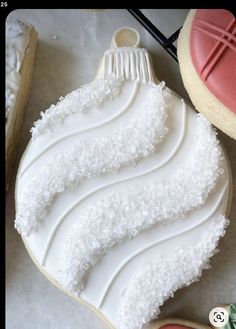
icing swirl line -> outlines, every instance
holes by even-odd
[[[149,156],[154,153],[159,143],[161,143],[168,130],[165,125],[170,92],[162,83],[157,85],[153,84],[148,89],[146,101],[144,106],[128,123],[121,125],[110,134],[94,140],[79,140],[69,148],[53,155],[27,185],[23,193],[23,197],[16,215],[15,226],[19,233],[26,236],[37,230],[39,225],[46,217],[47,208],[51,205],[56,195],[63,192],[67,189],[78,185],[84,180],[107,173],[112,173],[116,172],[123,166],[132,164],[142,158]]]
[[[140,85],[138,81],[135,81],[134,87],[131,93],[131,95],[127,102],[121,110],[117,113],[111,117],[107,119],[102,122],[95,124],[89,127],[80,129],[66,134],[55,140],[44,148],[23,168],[17,178],[21,178],[25,173],[32,165],[35,161],[36,161],[44,154],[50,150],[50,149],[63,140],[72,136],[74,136],[81,133],[87,132],[105,125],[106,124],[110,123],[122,115],[127,111],[134,100],[137,94]]]
[[[186,105],[182,99],[183,108],[182,113],[182,127],[179,140],[174,148],[170,153],[167,158],[156,166],[137,175],[133,175],[133,176],[122,179],[116,181],[95,189],[82,197],[69,207],[58,220],[56,224],[53,228],[48,239],[42,259],[41,266],[45,266],[46,261],[51,246],[54,238],[61,225],[69,214],[84,201],[96,193],[101,192],[105,189],[112,186],[138,178],[145,176],[156,171],[168,163],[175,155],[177,153],[183,142],[186,130]]]
[[[62,96],[59,101],[56,105],[52,105],[45,112],[41,112],[41,119],[35,122],[33,127],[31,128],[32,138],[34,139],[41,135],[46,134],[50,135],[54,126],[60,125],[64,122],[67,117],[74,113],[78,113],[79,112],[83,113],[90,108],[97,106],[101,106],[105,102],[114,98],[119,95],[121,88],[122,83],[122,79],[111,74],[105,78],[101,78],[97,79],[91,83],[84,85],[78,89],[68,94],[63,98]]]
[[[146,262],[139,267],[136,272],[128,283],[122,294],[122,299],[119,306],[118,319],[120,329],[141,329],[145,323],[157,317],[160,312],[159,308],[168,298],[173,297],[175,291],[196,281],[202,274],[202,270],[210,268],[209,259],[217,252],[216,247],[221,236],[225,235],[225,229],[229,222],[222,214],[210,225],[208,230],[203,235],[199,243],[194,246],[186,248],[177,248],[169,257],[165,257],[158,255],[150,262]]]
[[[206,80],[218,61],[219,59],[223,54],[227,47],[235,51],[235,47],[231,44],[230,40],[234,40],[235,29],[234,27],[233,33],[229,32],[232,27],[233,27],[235,23],[235,19],[234,16],[232,20],[231,20],[226,28],[226,31],[209,22],[207,22],[201,19],[196,19],[193,25],[193,29],[200,31],[200,32],[205,34],[210,37],[217,40],[216,44],[214,46],[208,55],[205,62],[202,67],[200,73],[203,79]],[[216,32],[220,32],[221,36],[217,35]],[[207,29],[208,28],[206,27],[211,28],[212,32]],[[233,47],[234,49],[231,48]]]
[[[158,181],[154,181],[140,188],[131,188],[128,190],[117,193],[112,193],[100,199],[94,204],[85,208],[81,214],[78,222],[73,226],[66,239],[63,260],[63,267],[60,273],[59,281],[63,287],[78,296],[83,288],[83,278],[87,270],[96,263],[101,256],[111,247],[135,236],[140,232],[149,228],[153,225],[159,223],[163,225],[185,217],[188,212],[203,205],[212,189],[223,172],[222,165],[222,153],[217,141],[215,133],[211,127],[210,123],[201,115],[197,115],[197,125],[191,152],[188,159],[175,173],[171,178]]]
[[[147,250],[152,248],[165,241],[167,241],[181,235],[191,231],[193,230],[204,223],[208,220],[215,214],[222,202],[228,187],[229,183],[230,182],[226,182],[221,193],[213,207],[207,215],[196,223],[185,229],[180,230],[179,232],[175,232],[170,235],[166,238],[160,239],[146,246],[139,250],[134,253],[123,262],[116,270],[114,274],[113,274],[106,287],[102,294],[98,304],[97,308],[101,308],[104,303],[105,299],[108,294],[111,287],[113,283],[116,279],[119,274],[124,268],[128,263],[129,263],[136,257]]]

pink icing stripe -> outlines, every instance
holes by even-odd
[[[232,13],[223,9],[198,9],[194,16],[190,33],[190,51],[192,59],[192,62],[200,78],[207,87],[227,108],[236,114],[236,69],[236,57],[235,53],[236,47],[236,20]]]
[[[207,56],[206,60],[201,69],[200,74],[202,74],[209,62],[212,58],[216,52],[218,48],[220,48],[222,46],[220,42],[218,41],[212,49],[208,56]],[[234,21],[234,17],[227,26],[226,28],[226,32],[227,30],[228,32],[233,25],[235,20]],[[199,21],[199,19],[196,19],[196,21]]]
[[[228,33],[228,29],[225,30],[219,27],[218,26],[208,22],[200,19],[196,19],[195,25],[196,24],[200,23],[200,25],[204,25],[208,27],[213,29],[215,31],[222,33],[222,34],[227,36],[231,39],[235,41],[236,41],[236,37],[234,35],[229,32]],[[232,20],[232,22],[230,23],[232,23],[236,20]]]
[[[229,41],[220,36],[213,33],[209,31],[204,29],[204,28],[198,26],[194,26],[193,28],[202,32],[209,36],[210,36],[215,39],[219,41],[221,42],[219,43],[223,43],[234,51],[236,51],[236,46],[235,46]],[[234,30],[234,34],[235,32],[236,30]]]
[[[226,49],[227,49],[227,44],[226,46],[222,40],[220,40],[221,45],[218,52],[217,52],[212,60],[206,68],[203,74],[203,79],[205,79],[206,80],[213,69]],[[234,29],[234,33],[236,30],[236,29]],[[235,51],[235,49],[231,49],[234,51]]]

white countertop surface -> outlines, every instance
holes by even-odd
[[[10,14],[34,25],[39,35],[32,85],[28,103],[26,109],[20,144],[18,150],[15,168],[11,186],[7,194],[6,205],[6,308],[7,312],[6,321],[7,329],[106,329],[105,325],[93,312],[66,295],[53,286],[34,265],[24,246],[20,237],[14,228],[14,188],[16,171],[21,157],[30,137],[29,131],[34,122],[38,119],[40,111],[46,109],[60,97],[84,84],[93,80],[97,71],[100,60],[105,50],[109,48],[111,39],[115,30],[123,26],[131,26],[139,31],[141,38],[141,46],[148,49],[152,56],[157,77],[161,80],[165,80],[167,85],[189,100],[182,83],[177,63],[167,54],[142,26],[124,9],[112,9],[101,11],[82,10],[76,9],[58,10],[54,9],[42,10],[23,9],[14,11]],[[230,215],[231,223],[225,236],[220,243],[221,252],[214,256],[211,262],[212,269],[204,272],[200,281],[177,292],[174,298],[166,302],[161,308],[162,312],[161,317],[168,316],[178,316],[208,323],[208,312],[218,304],[236,302],[236,197],[234,193]],[[142,12],[168,37],[182,25],[189,9],[146,9]],[[236,142],[220,132],[219,137],[228,153],[233,173],[234,191],[236,190]]]

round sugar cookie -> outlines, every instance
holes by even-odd
[[[182,318],[169,317],[171,318],[164,318],[160,320],[153,321],[148,327],[148,329],[211,329],[211,327],[205,324],[204,324]]]
[[[190,11],[180,32],[177,42],[177,52],[180,70],[184,85],[196,109],[200,112],[213,124],[231,137],[236,139],[236,61],[236,20],[232,13],[223,9],[200,9]]]
[[[129,47],[123,47],[121,41],[126,33],[115,33],[111,46],[104,54],[96,77],[94,81],[70,93],[46,110],[32,128],[32,137],[24,153],[18,171],[15,193],[16,199],[16,210],[15,227],[22,236],[25,245],[35,263],[50,281],[72,297],[92,308],[111,328],[132,329],[140,328],[158,315],[160,306],[178,289],[192,283],[200,277],[203,269],[209,268],[209,258],[215,254],[218,242],[228,224],[226,217],[230,206],[231,194],[231,177],[229,165],[215,132],[206,118],[196,113],[185,101],[162,82],[158,83],[147,50],[138,47],[139,36],[137,31],[124,27],[133,42],[129,41]]]

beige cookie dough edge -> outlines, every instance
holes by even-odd
[[[209,90],[202,81],[195,69],[192,62],[190,51],[190,37],[192,22],[196,12],[196,9],[190,11],[180,32],[177,42],[177,53],[179,61],[179,65],[183,83],[195,107],[214,125],[231,137],[236,139],[236,114],[231,111],[216,98]]]
[[[33,28],[31,28],[29,36],[29,42],[27,47],[25,51],[25,55],[20,69],[21,80],[17,94],[16,99],[15,106],[10,110],[5,127],[5,134],[6,138],[5,143],[5,159],[6,169],[5,174],[6,184],[5,188],[7,191],[11,182],[11,178],[16,158],[16,149],[20,141],[21,129],[23,121],[25,107],[28,100],[32,77],[36,48],[38,35],[37,31]]]

